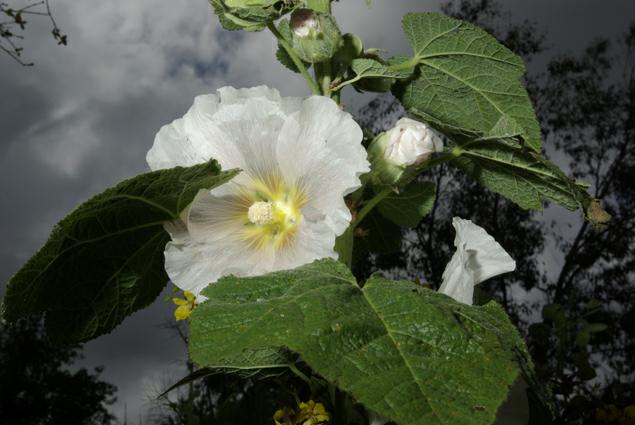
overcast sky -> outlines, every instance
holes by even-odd
[[[43,243],[52,225],[81,201],[124,178],[147,170],[144,158],[159,127],[184,114],[195,96],[225,85],[244,87],[265,84],[279,88],[284,95],[308,94],[302,79],[279,65],[274,58],[275,44],[269,33],[232,33],[222,30],[206,0],[51,0],[54,14],[63,31],[69,35],[69,47],[56,48],[47,26],[32,25],[25,43],[27,58],[37,64],[32,68],[22,68],[6,56],[0,55],[0,227],[0,288],[25,260]],[[180,376],[185,350],[175,337],[157,325],[171,318],[173,308],[159,300],[153,306],[130,317],[112,333],[86,345],[86,365],[105,365],[104,379],[117,385],[119,401],[112,410],[122,419],[125,401],[129,418],[134,424],[147,408],[152,389]],[[532,19],[547,31],[552,53],[578,51],[596,36],[612,37],[624,31],[635,16],[635,3],[631,0],[500,0],[516,20]],[[345,0],[334,8],[343,31],[358,33],[369,47],[381,47],[393,54],[409,52],[400,28],[401,15],[410,11],[437,11],[439,1],[374,0],[372,8],[367,8],[364,0]],[[346,96],[345,103],[359,105]]]

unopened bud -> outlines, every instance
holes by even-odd
[[[297,9],[292,12],[289,25],[291,30],[293,40],[292,41],[293,49],[303,61],[311,63],[318,63],[331,59],[341,46],[342,40],[341,33],[332,15],[321,13],[308,9]]]
[[[418,164],[429,159],[432,154],[443,150],[443,140],[438,132],[425,124],[408,118],[402,118],[396,124],[394,128],[387,133],[387,143],[385,151],[385,157],[389,160],[397,164],[406,166]]]
[[[415,167],[430,158],[432,154],[443,150],[443,140],[441,134],[424,123],[407,118],[401,118],[393,128],[375,138],[369,147],[369,151],[372,167],[372,176],[376,183],[389,185],[398,182],[404,175],[405,171]]]
[[[320,25],[318,17],[315,12],[309,9],[300,9],[291,14],[290,28],[297,37],[308,37],[313,32],[315,33],[320,31]]]

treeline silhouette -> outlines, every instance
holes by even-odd
[[[92,371],[74,366],[75,362],[81,358],[80,346],[61,347],[50,344],[40,319],[21,319],[13,325],[0,324],[0,424],[5,425],[108,425],[114,423],[114,418],[107,409],[115,401],[114,396],[116,389],[113,385],[100,380],[101,367]]]

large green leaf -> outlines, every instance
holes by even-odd
[[[539,153],[541,149],[541,134],[530,99],[521,81],[525,68],[522,60],[487,33],[474,25],[435,13],[410,13],[403,18],[403,28],[415,54],[410,65],[418,67],[414,78],[403,83],[397,82],[393,87],[393,92],[409,113],[437,127],[448,134],[463,135],[473,138],[500,138],[516,142],[521,141]]]
[[[435,185],[430,182],[412,182],[404,188],[398,193],[392,193],[381,201],[377,206],[382,215],[390,220],[394,223],[404,227],[415,227],[421,220],[426,215],[432,210],[435,198]]]
[[[369,408],[403,425],[435,425],[490,424],[519,370],[518,359],[526,356],[524,343],[500,306],[492,302],[482,307],[461,304],[446,296],[406,281],[390,281],[374,275],[361,290],[347,267],[333,260],[321,260],[297,269],[250,278],[226,277],[203,291],[209,299],[195,310],[191,318],[190,356],[199,365],[218,364],[220,359],[235,357],[246,350],[268,347],[285,347],[299,354],[315,372],[347,392]]]
[[[207,163],[187,168],[177,168],[146,173],[124,181],[83,203],[55,226],[47,242],[9,281],[3,301],[4,317],[10,321],[36,313],[46,312],[46,325],[49,336],[59,342],[85,341],[110,331],[131,313],[149,304],[157,297],[168,280],[164,270],[163,249],[170,238],[162,223],[177,219],[181,211],[189,204],[200,189],[210,189],[231,179],[238,171],[222,172],[215,160]]]
[[[523,208],[528,209],[542,210],[545,199],[550,199],[570,210],[582,209],[589,220],[595,224],[602,224],[608,220],[608,215],[599,208],[597,203],[587,192],[588,186],[577,182],[569,178],[557,167],[539,155],[526,149],[520,149],[493,141],[485,141],[467,144],[463,152],[453,163],[485,186],[511,200]]]

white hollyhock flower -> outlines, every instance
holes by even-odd
[[[248,89],[220,88],[217,93],[197,97],[185,116],[161,128],[147,156],[147,162],[153,170],[178,166],[190,166],[215,158],[224,169],[239,168],[243,171],[231,181],[210,191],[202,190],[182,215],[182,220],[166,227],[173,237],[165,249],[166,270],[170,278],[178,287],[198,295],[202,289],[224,275],[253,276],[277,270],[288,269],[325,257],[335,258],[334,239],[348,227],[351,217],[343,197],[360,187],[360,176],[370,170],[362,142],[362,131],[349,114],[344,112],[329,98],[317,96],[307,98],[281,97],[277,90],[262,86]]]
[[[514,271],[516,267],[516,263],[502,247],[482,228],[469,221],[454,216],[453,223],[456,233],[454,244],[458,248],[443,272],[443,281],[439,291],[451,297],[460,302],[472,305],[474,286],[488,279],[503,273]]]
[[[401,166],[408,166],[420,163],[430,158],[433,153],[443,151],[443,140],[440,134],[435,130],[421,122],[406,118],[402,118],[395,123],[395,127],[388,131],[385,149],[385,158]]]

